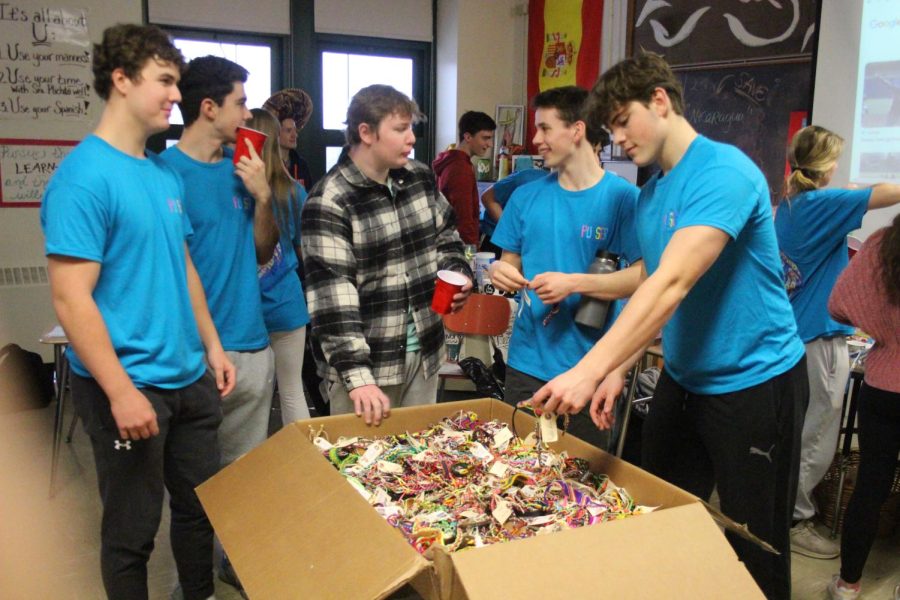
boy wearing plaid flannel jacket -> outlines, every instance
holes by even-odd
[[[316,359],[333,415],[354,412],[376,426],[389,415],[391,406],[409,406],[436,402],[437,373],[444,358],[442,319],[429,308],[439,268],[463,272],[470,280],[454,298],[453,310],[461,309],[472,289],[471,274],[455,224],[452,209],[436,187],[434,175],[427,166],[408,158],[416,139],[411,127],[423,117],[414,101],[387,85],[374,85],[361,89],[352,99],[347,114],[347,150],[308,197],[301,216],[302,245],[308,306],[314,333],[322,348]]]

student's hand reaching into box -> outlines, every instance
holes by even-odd
[[[363,417],[367,425],[372,425],[379,426],[382,420],[390,416],[390,400],[377,385],[371,384],[355,388],[349,392],[349,396],[354,404],[355,414],[359,417]]]

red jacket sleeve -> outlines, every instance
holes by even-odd
[[[449,164],[441,174],[438,182],[440,191],[446,198],[453,208],[456,216],[456,223],[459,234],[464,243],[477,245],[479,238],[479,203],[476,183],[473,169],[466,163],[460,161]]]

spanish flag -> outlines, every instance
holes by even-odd
[[[529,0],[528,64],[527,91],[529,101],[540,92],[551,88],[575,84],[590,90],[599,74],[600,64],[600,48],[603,0]],[[529,148],[534,134],[534,115],[529,106],[528,137]]]

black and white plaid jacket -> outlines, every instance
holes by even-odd
[[[404,383],[408,310],[411,306],[427,378],[436,374],[444,358],[442,318],[429,309],[438,269],[451,269],[472,277],[456,227],[451,207],[437,189],[432,171],[424,164],[410,160],[406,167],[390,171],[393,196],[387,187],[364,176],[345,151],[340,160],[315,187],[304,205],[301,220],[301,244],[306,277],[304,286],[314,334],[320,343],[323,356],[316,356],[320,376],[332,382],[341,382],[348,391],[370,383],[384,386]]]

